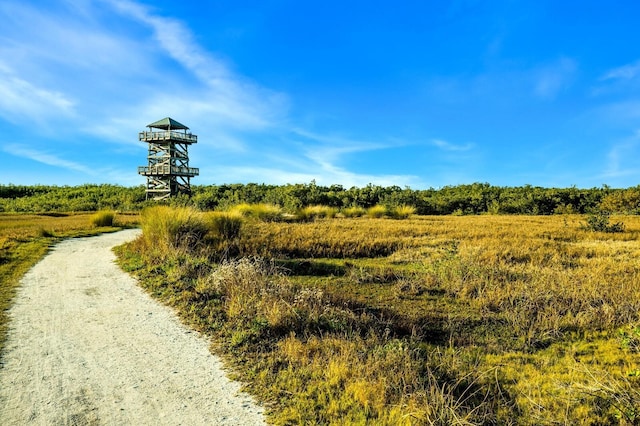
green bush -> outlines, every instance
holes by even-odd
[[[611,224],[609,214],[604,212],[599,212],[599,213],[588,215],[586,219],[586,223],[583,228],[590,231],[599,232],[615,233],[624,232],[625,227],[623,222],[618,222]]]
[[[621,346],[635,353],[640,353],[640,326],[636,325],[636,326],[629,325],[626,329],[619,330],[619,336],[621,340]]]

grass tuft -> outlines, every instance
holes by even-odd
[[[341,211],[344,217],[350,218],[361,217],[365,215],[367,210],[362,207],[357,206],[355,207],[350,207],[346,208]]]
[[[238,214],[242,216],[256,219],[267,222],[277,221],[282,219],[282,210],[279,206],[271,204],[251,204],[244,203],[233,206],[228,211],[233,214]]]
[[[202,213],[192,208],[182,207],[156,206],[144,209],[141,216],[141,225],[143,232],[143,237],[149,249],[158,254],[167,254],[174,249],[181,249],[192,250],[201,245],[210,228]]]
[[[112,211],[99,211],[92,215],[90,219],[92,225],[96,227],[110,227],[114,225],[115,213]]]
[[[296,217],[300,220],[307,221],[311,221],[317,219],[324,219],[334,218],[338,211],[337,209],[332,207],[319,205],[313,205],[315,206],[310,206],[300,209],[296,213]]]
[[[403,204],[394,208],[390,211],[390,216],[395,219],[407,219],[412,216],[416,212],[416,208],[412,206],[406,205]]]
[[[380,218],[384,217],[387,213],[387,208],[383,205],[378,205],[368,208],[367,210],[367,215],[372,218]]]

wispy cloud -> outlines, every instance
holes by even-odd
[[[635,175],[640,177],[640,168],[634,160],[640,156],[640,130],[637,130],[634,135],[630,137],[617,142],[612,145],[608,152],[606,166],[601,176],[605,178],[615,178]]]
[[[591,94],[595,96],[608,95],[616,95],[629,98],[637,97],[638,90],[640,87],[640,60],[622,66],[610,69],[603,74],[591,90]]]
[[[465,144],[461,145],[451,143],[441,139],[431,139],[431,145],[435,146],[442,150],[446,151],[461,152],[468,151],[472,149],[474,145],[470,143]]]
[[[390,148],[398,145],[398,144],[367,141],[352,139],[340,136],[321,134],[296,127],[291,130],[294,135],[302,137],[305,142],[313,142],[313,144],[306,144],[304,151],[307,157],[319,162],[320,163],[328,163],[337,161],[343,156],[351,153],[372,151]]]
[[[75,112],[74,108],[75,104],[69,97],[62,93],[41,87],[35,85],[17,76],[7,65],[0,62],[0,115],[9,121],[18,122],[24,119],[40,124],[45,118],[57,115],[72,116]]]
[[[287,99],[284,94],[272,91],[253,83],[230,71],[224,62],[202,48],[196,41],[190,29],[178,20],[157,15],[147,6],[127,0],[107,0],[122,15],[140,22],[151,28],[154,37],[165,52],[206,86],[208,92],[203,94],[200,102],[195,102],[195,109],[199,109],[202,114],[225,121],[232,125],[255,128],[262,128],[272,125],[273,120],[277,121],[281,112],[286,109]]]
[[[2,150],[8,154],[29,159],[44,164],[69,170],[83,173],[90,176],[97,176],[97,171],[82,164],[75,162],[63,159],[53,154],[46,152],[33,149],[17,144],[10,144],[2,147]]]
[[[8,24],[0,28],[0,118],[11,122],[15,130],[31,137],[45,126],[29,126],[36,121],[55,123],[56,143],[64,146],[65,140],[74,141],[76,151],[84,150],[83,164],[65,158],[65,150],[51,151],[48,140],[36,138],[28,145],[0,145],[1,150],[23,158],[102,179],[113,179],[110,170],[123,170],[125,162],[133,164],[144,162],[144,145],[137,141],[137,134],[146,124],[169,115],[190,126],[199,137],[199,143],[192,150],[194,167],[200,167],[203,181],[208,176],[217,176],[214,181],[243,181],[294,182],[315,180],[326,184],[365,185],[370,182],[380,184],[419,185],[416,176],[384,173],[355,173],[350,170],[352,154],[399,148],[410,144],[384,136],[377,140],[356,136],[342,136],[342,129],[326,130],[305,129],[293,122],[288,94],[273,90],[238,73],[224,60],[204,47],[186,23],[151,5],[131,0],[67,0],[36,5],[18,0],[4,0],[0,5],[0,20]],[[99,142],[104,152],[117,151],[121,156],[101,158],[89,148]],[[439,146],[446,151],[464,151],[466,146]],[[212,171],[196,161],[204,158]],[[102,171],[98,174],[91,165],[99,165]],[[132,177],[138,178],[132,165]]]
[[[552,63],[541,67],[533,71],[534,81],[533,93],[539,98],[548,99],[553,99],[563,90],[567,88],[572,84],[577,68],[577,62],[569,58],[563,57]]]
[[[640,60],[620,67],[614,68],[606,72],[606,73],[599,79],[603,81],[610,80],[631,80],[635,78],[640,75]]]
[[[294,135],[299,136],[309,143],[305,144],[304,157],[308,160],[303,167],[314,173],[314,178],[318,183],[325,184],[340,183],[347,186],[362,186],[372,183],[385,186],[396,185],[414,186],[423,184],[415,175],[399,175],[356,173],[349,171],[344,165],[350,162],[345,158],[351,154],[399,148],[408,145],[402,141],[392,140],[386,142],[359,140],[334,135],[320,134],[300,128],[295,128],[291,130]],[[300,158],[290,161],[300,165]]]

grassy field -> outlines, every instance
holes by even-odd
[[[51,245],[63,238],[93,235],[100,233],[113,231],[125,226],[129,226],[137,222],[139,215],[118,215],[115,220],[114,226],[98,226],[94,224],[95,220],[103,217],[104,213],[70,214],[57,213],[48,215],[20,214],[9,214],[1,213],[0,218],[0,353],[2,352],[7,330],[7,311],[15,294],[20,279],[47,251]]]
[[[587,230],[587,217],[575,215],[539,216],[414,216],[406,220],[380,219],[368,217],[322,219],[309,222],[283,222],[243,220],[241,230],[228,235],[219,230],[212,215],[182,209],[182,226],[177,225],[175,211],[149,211],[143,225],[144,236],[121,251],[121,263],[141,277],[144,286],[154,295],[177,308],[187,323],[216,337],[214,348],[233,363],[237,375],[248,382],[250,390],[271,407],[270,420],[276,424],[614,424],[640,424],[640,216],[611,218],[624,224],[624,232],[596,232]],[[168,226],[163,215],[174,221]]]

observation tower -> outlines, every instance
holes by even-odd
[[[146,199],[159,200],[166,199],[180,193],[191,195],[190,179],[200,173],[198,168],[189,167],[188,146],[197,142],[197,136],[190,133],[188,127],[168,117],[148,125],[148,131],[139,132],[139,140],[148,143],[148,166],[138,167],[138,174],[147,176]]]

